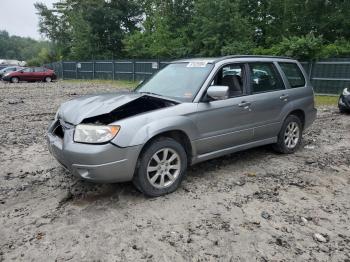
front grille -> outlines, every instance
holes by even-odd
[[[67,130],[74,128],[74,125],[71,124],[66,122],[61,119],[58,119],[54,124],[52,130],[52,134],[63,139],[66,131]]]
[[[64,131],[60,123],[60,121],[56,121],[55,125],[54,126],[53,131],[52,133],[58,137],[62,138],[63,140],[64,136]]]

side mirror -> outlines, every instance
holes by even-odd
[[[207,95],[212,98],[216,100],[220,100],[227,99],[229,95],[229,87],[227,86],[217,86],[213,85],[215,86],[210,86],[207,90]]]
[[[142,81],[139,81],[138,85],[141,85],[144,81],[145,80],[140,80]]]

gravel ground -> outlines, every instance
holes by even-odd
[[[13,85],[0,83],[0,261],[214,261],[350,261],[350,115],[340,115],[335,107],[320,108],[318,118],[312,127],[306,131],[302,148],[294,155],[277,155],[268,146],[233,154],[191,167],[187,177],[178,191],[170,195],[153,199],[146,198],[129,183],[108,185],[94,184],[78,180],[65,171],[49,154],[45,138],[46,129],[61,102],[85,94],[116,91],[113,86],[87,83],[66,83],[59,82],[50,84],[37,83],[29,84],[24,83]]]

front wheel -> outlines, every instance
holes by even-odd
[[[289,115],[285,120],[278,136],[278,140],[276,144],[273,145],[274,150],[280,153],[287,154],[294,153],[300,146],[302,138],[302,124],[300,118],[294,115]]]
[[[173,139],[164,137],[165,138],[159,138],[155,140],[145,148],[139,159],[138,167],[134,176],[133,182],[138,189],[146,195],[152,197],[156,197],[170,193],[176,190],[179,186],[185,175],[187,167],[187,155],[182,145]]]
[[[19,78],[17,77],[12,77],[11,79],[11,83],[19,83]]]

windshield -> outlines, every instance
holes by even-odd
[[[7,67],[0,70],[1,73],[5,73],[9,71],[13,71],[15,69],[11,67]]]
[[[156,74],[146,82],[137,88],[136,92],[153,93],[162,96],[172,97],[172,98],[184,101],[192,101],[195,96],[213,67],[212,64],[192,62],[183,63],[170,64]]]

